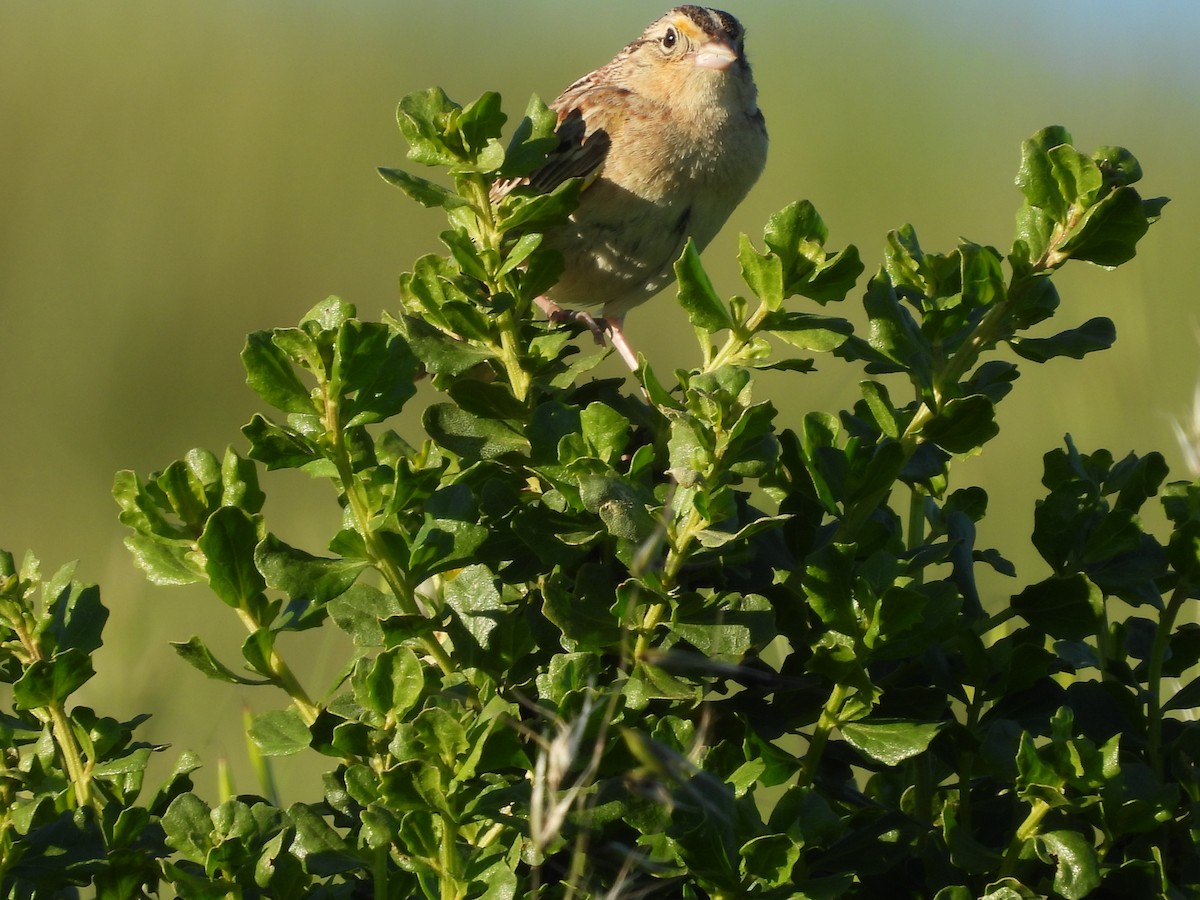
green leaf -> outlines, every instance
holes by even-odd
[[[194,794],[184,793],[175,798],[164,813],[161,822],[166,834],[166,843],[187,859],[203,865],[212,846],[211,834],[213,826],[210,807]]]
[[[537,233],[521,234],[521,236],[508,250],[505,256],[504,261],[497,273],[496,278],[501,277],[513,271],[526,261],[529,257],[543,242],[543,236]]]
[[[268,680],[247,678],[237,674],[220,662],[199,637],[194,636],[186,642],[171,642],[171,646],[178,654],[183,659],[206,676],[214,680],[235,684],[256,685],[270,684]]]
[[[1092,158],[1098,166],[1104,178],[1105,183],[1115,186],[1126,186],[1138,182],[1142,177],[1142,170],[1140,164],[1130,151],[1122,147],[1106,146],[1099,148],[1092,154]]]
[[[781,259],[775,254],[759,254],[747,236],[743,233],[739,238],[738,258],[740,265],[742,278],[754,295],[760,299],[768,309],[773,311],[781,308],[784,300],[783,268]]]
[[[455,652],[464,654],[464,659],[478,660],[489,651],[493,634],[497,627],[512,617],[512,611],[507,609],[496,586],[495,576],[485,565],[470,565],[445,580],[444,596],[447,606],[452,610],[459,629],[455,636]],[[459,647],[460,642],[471,645]]]
[[[305,872],[319,876],[330,876],[365,867],[363,863],[353,852],[351,848],[335,830],[309,805],[297,803],[288,808],[286,816],[295,828],[295,836],[290,852],[302,861]]]
[[[1103,616],[1103,597],[1099,589],[1082,572],[1063,577],[1055,576],[1028,587],[1011,599],[1013,609],[1029,623],[1052,637],[1062,640],[1082,640],[1096,634]]]
[[[932,378],[932,359],[929,344],[909,311],[901,305],[894,289],[885,276],[879,275],[872,279],[863,300],[870,322],[866,340],[871,349],[897,366],[887,371],[909,371],[919,385],[928,385]]]
[[[399,188],[412,199],[428,208],[436,207],[450,210],[470,205],[468,201],[446,188],[431,181],[395,168],[379,167],[377,171],[388,182]]]
[[[243,511],[233,507],[221,507],[210,517],[197,543],[205,558],[205,570],[211,588],[223,602],[236,609],[246,609],[265,589],[265,582],[254,563],[255,548],[259,540],[259,523]]]
[[[281,426],[256,413],[249,423],[242,428],[242,432],[251,445],[250,458],[262,463],[270,470],[289,468],[301,468],[324,460],[321,452],[313,441],[293,429]]]
[[[741,869],[743,875],[757,879],[769,887],[780,887],[791,884],[793,868],[800,857],[801,845],[782,833],[755,837],[742,846],[739,852],[742,859]]]
[[[577,208],[585,182],[583,178],[572,178],[561,183],[548,192],[532,194],[515,191],[507,195],[500,204],[497,224],[507,232],[511,233],[517,230],[532,231],[542,230],[561,223]]]
[[[679,259],[674,265],[678,286],[678,301],[687,312],[693,327],[712,334],[723,329],[731,329],[736,327],[728,309],[716,293],[700,261],[700,254],[694,242],[689,238]]]
[[[1066,900],[1082,900],[1099,887],[1101,882],[1099,863],[1095,849],[1090,839],[1077,832],[1065,831],[1041,833],[1034,840],[1034,846],[1039,857],[1044,861],[1055,865],[1054,890]]]
[[[304,346],[309,348],[303,355],[310,371],[323,371],[323,358],[313,338],[318,337],[324,338],[334,334],[348,321],[356,316],[356,309],[354,305],[346,302],[336,295],[331,295],[314,305],[301,319],[302,333],[311,338]],[[276,330],[277,337],[294,329]]]
[[[992,401],[985,396],[976,394],[953,399],[943,404],[936,416],[925,424],[921,431],[922,437],[950,453],[965,454],[975,451],[999,432],[999,426],[994,422],[995,413]]]
[[[872,719],[843,724],[840,729],[847,742],[869,757],[888,766],[897,766],[902,762],[925,751],[932,740],[945,725],[940,722],[919,722],[904,720]]]
[[[31,710],[61,704],[95,674],[90,655],[81,649],[72,648],[46,659],[38,659],[30,662],[19,679],[12,686],[13,704],[18,709]]]
[[[617,645],[621,637],[620,624],[612,609],[616,600],[616,587],[611,573],[606,567],[591,563],[581,565],[574,580],[563,574],[547,579],[543,587],[543,613],[562,633],[564,646],[569,650],[604,650]]]
[[[313,739],[308,727],[294,707],[281,710],[274,710],[255,716],[249,731],[249,736],[262,754],[269,757],[290,755],[309,749]]]
[[[169,541],[146,535],[136,534],[127,536],[123,542],[133,557],[135,563],[151,583],[158,585],[180,585],[198,583],[205,579],[203,571],[195,561],[193,544],[189,541]]]
[[[482,418],[466,412],[454,404],[442,403],[429,406],[424,415],[424,423],[427,431],[437,443],[464,459],[473,461],[496,458],[511,454],[528,454],[530,444],[520,429],[511,423],[499,420]]]
[[[886,387],[879,382],[867,380],[859,383],[860,388],[875,421],[883,435],[894,440],[899,438],[900,434],[897,411],[891,401]]]
[[[257,469],[253,461],[240,455],[231,447],[227,447],[221,463],[221,477],[222,491],[220,501],[221,506],[236,506],[252,514],[261,511],[266,496],[259,486]]]
[[[455,127],[463,109],[449,98],[441,88],[434,87],[422,92],[411,93],[401,100],[397,110],[397,122],[410,147],[407,157],[424,165],[454,167],[469,160]]]
[[[396,647],[380,653],[373,659],[361,659],[356,665],[351,681],[355,699],[360,705],[383,716],[399,720],[419,702],[424,688],[424,670],[416,655],[406,647]]]
[[[1200,678],[1196,678],[1187,685],[1171,695],[1162,706],[1162,711],[1168,711],[1176,709],[1187,710],[1193,710],[1200,707]]]
[[[425,709],[415,718],[414,723],[420,739],[431,757],[435,758],[448,770],[453,771],[457,769],[460,758],[467,754],[470,747],[466,731],[461,723],[449,712],[441,707],[432,706]],[[439,787],[435,793],[442,793]],[[441,779],[434,779],[435,783]]]
[[[625,540],[639,543],[650,537],[658,527],[658,522],[647,508],[646,500],[634,486],[627,481],[615,475],[584,476],[580,481],[580,496],[585,508],[599,516],[609,533]]]
[[[1149,229],[1151,217],[1135,188],[1123,187],[1117,189],[1090,208],[1058,249],[1073,258],[1108,267],[1116,267],[1135,257],[1137,243]],[[1152,211],[1155,216],[1161,208],[1160,203]]]
[[[296,374],[289,356],[276,343],[277,336],[269,332],[259,331],[250,334],[242,353],[242,360],[246,373],[247,384],[269,405],[288,413],[313,413],[315,406],[309,392]]]
[[[507,118],[501,108],[501,97],[497,92],[488,91],[464,108],[458,122],[464,145],[473,160],[473,169],[483,172],[490,172],[499,169],[504,161],[505,152],[498,140]]]
[[[404,339],[395,331],[383,324],[350,319],[338,330],[329,389],[344,398],[341,413],[342,428],[380,422],[400,412],[406,401],[416,393],[415,381],[419,363]]]
[[[580,430],[592,453],[602,461],[611,465],[618,461],[628,444],[631,427],[630,421],[606,404],[597,401],[592,403],[580,411]]]
[[[489,537],[488,527],[473,522],[456,519],[428,517],[414,537],[409,562],[411,577],[418,582],[433,575],[463,566],[474,559],[478,550]]]
[[[555,133],[557,114],[535,95],[530,98],[523,118],[515,129],[507,151],[502,173],[505,178],[517,178],[529,175],[544,163],[549,153],[555,149],[558,143],[558,137]]]
[[[381,619],[403,614],[398,600],[391,594],[386,594],[369,585],[356,583],[335,599],[330,601],[328,609],[330,616],[341,630],[350,636],[356,647],[380,647],[385,645],[384,630],[380,623]]]
[[[764,317],[759,330],[767,332],[791,345],[800,349],[823,352],[833,350],[844,343],[854,330],[850,322],[840,318],[789,311],[771,312]]]
[[[292,598],[309,600],[318,604],[324,604],[346,592],[368,565],[365,560],[337,558],[320,558],[286,544],[269,533],[254,549],[254,561],[267,586],[280,591]]]
[[[89,654],[103,646],[102,633],[109,614],[101,602],[99,588],[94,585],[82,585],[71,580],[74,565],[63,568],[53,579],[43,584],[45,615],[38,627],[38,634],[41,640],[43,654],[75,649]]]
[[[1022,158],[1016,181],[1017,186],[1025,196],[1029,205],[1045,211],[1053,220],[1060,223],[1065,221],[1070,200],[1064,197],[1050,152],[1053,148],[1070,144],[1072,139],[1069,133],[1058,125],[1041,130],[1023,142],[1021,150]]]

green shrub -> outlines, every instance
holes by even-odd
[[[664,381],[644,363],[635,379],[585,379],[604,351],[581,353],[568,332],[531,314],[531,302],[559,273],[537,232],[571,213],[580,185],[489,203],[490,182],[531,172],[552,145],[553,116],[535,100],[504,150],[499,96],[488,94],[463,109],[437,90],[405,98],[399,120],[415,161],[449,169],[453,188],[392,168],[381,173],[415,200],[447,212],[446,256],[423,256],[402,279],[400,313],[373,323],[332,297],[292,327],[250,335],[243,357],[248,383],[271,409],[244,427],[248,453],[195,451],[145,479],[122,471],[114,489],[135,561],[158,584],[205,582],[247,627],[241,672],[216,658],[199,636],[176,646],[182,658],[214,680],[280,688],[290,701],[249,726],[261,755],[315,753],[329,758],[325,781],[287,809],[258,796],[226,797],[215,809],[193,792],[191,754],[152,797],[141,793],[151,747],[134,739],[140,719],[120,723],[68,702],[88,677],[106,615],[97,590],[0,556],[0,674],[12,687],[13,713],[0,718],[0,884],[6,897],[74,896],[74,886],[93,885],[97,896],[454,898],[527,896],[838,897],[1186,897],[1200,890],[1196,827],[1200,730],[1174,713],[1198,703],[1200,680],[1171,691],[1200,661],[1200,627],[1178,621],[1200,590],[1200,486],[1170,483],[1162,457],[1082,453],[1070,442],[1048,453],[1032,542],[1053,574],[1006,597],[981,597],[977,572],[1017,573],[999,551],[975,544],[989,499],[980,487],[949,488],[952,463],[998,437],[994,408],[1013,388],[1018,366],[994,353],[1002,343],[1027,362],[1083,356],[1113,343],[1113,323],[1098,317],[1047,337],[1030,334],[1060,310],[1052,274],[1072,259],[1113,267],[1127,262],[1165,201],[1140,198],[1138,163],[1119,147],[1083,156],[1060,127],[1043,130],[1023,144],[1017,234],[1009,254],[964,241],[948,254],[925,253],[910,227],[889,234],[883,268],[865,287],[866,334],[812,308],[842,301],[863,273],[857,250],[827,251],[825,225],[809,203],[792,203],[769,220],[760,246],[743,236],[738,256],[749,297],[719,298],[689,245],[676,265],[680,298],[698,339],[697,365]],[[343,510],[323,557],[290,545],[266,523],[257,469],[299,468],[333,488]],[[754,399],[756,370],[810,371],[817,352],[866,369],[861,398],[837,415],[814,411],[782,428],[772,403]],[[285,632],[339,628],[356,649],[334,686],[319,693],[279,647]],[[414,397],[422,373],[439,397],[426,408],[419,440],[386,428]],[[1141,509],[1159,495],[1172,531],[1161,539],[1142,530]]]

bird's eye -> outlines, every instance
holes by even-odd
[[[675,28],[668,28],[661,41],[663,47],[668,50],[672,49],[677,44],[677,34]]]

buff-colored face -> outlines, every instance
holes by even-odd
[[[709,90],[718,89],[733,67],[744,68],[743,29],[735,18],[727,13],[697,6],[682,6],[672,10],[650,26],[640,37],[626,48],[622,55],[638,68],[652,69],[655,73],[655,90],[674,99],[683,94],[695,92],[697,84],[706,84]]]

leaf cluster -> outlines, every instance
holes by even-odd
[[[38,886],[122,877],[128,895],[150,895],[167,882],[181,896],[569,897],[655,891],[686,897],[985,897],[1186,896],[1200,887],[1194,816],[1199,731],[1173,713],[1197,702],[1198,628],[1178,623],[1200,593],[1200,495],[1195,484],[1169,484],[1161,456],[1082,455],[1072,444],[1048,454],[1033,542],[1052,574],[1001,599],[982,595],[980,570],[1017,575],[1000,551],[976,542],[989,499],[978,486],[951,487],[952,464],[999,435],[994,408],[1013,389],[1018,365],[993,354],[1003,344],[1029,363],[1079,357],[1112,343],[1112,324],[1099,318],[1046,338],[1030,331],[1059,311],[1052,275],[1072,258],[1111,267],[1126,262],[1163,205],[1136,194],[1137,164],[1126,150],[1079,154],[1061,129],[1043,130],[1024,144],[1016,236],[1008,255],[965,240],[948,254],[925,253],[909,226],[889,235],[883,266],[865,287],[866,332],[804,305],[842,303],[864,270],[856,249],[827,250],[827,227],[810,203],[792,203],[769,220],[760,247],[743,236],[737,253],[747,296],[719,297],[690,244],[676,265],[679,297],[697,336],[697,364],[665,381],[643,363],[636,387],[583,377],[599,356],[577,358],[571,335],[530,316],[531,301],[558,274],[537,230],[570,214],[581,186],[573,181],[550,195],[492,188],[528,176],[554,146],[553,115],[535,98],[506,148],[496,94],[462,108],[436,89],[404,99],[398,116],[414,162],[444,168],[451,186],[394,168],[381,171],[409,197],[447,212],[446,255],[422,257],[402,278],[399,314],[371,323],[337,297],[318,303],[296,326],[251,335],[242,356],[248,383],[269,409],[242,429],[248,451],[194,452],[145,478],[120,472],[114,490],[135,562],[156,584],[205,583],[247,630],[238,666],[217,658],[200,636],[176,645],[181,657],[209,678],[281,690],[287,702],[249,725],[257,755],[320,754],[330,767],[319,792],[290,805],[242,794],[211,805],[190,790],[186,765],[150,804],[94,775],[109,758],[123,759],[135,722],[107,726],[121,739],[89,747],[67,699],[85,676],[104,619],[96,597],[57,578],[38,613],[32,571],[4,570],[5,674],[17,700],[0,787],[19,813],[0,818],[0,885],[18,897]],[[866,368],[859,401],[836,415],[815,410],[788,427],[754,389],[757,369],[806,373],[820,352]],[[258,470],[299,469],[330,487],[342,511],[319,555],[291,545],[269,525]],[[337,628],[355,649],[334,683],[317,690],[286,652],[289,632]],[[416,437],[393,430],[424,373],[431,394]],[[1143,507],[1160,494],[1172,531],[1162,540],[1142,527]],[[142,868],[122,868],[129,832],[104,825],[135,815]],[[82,868],[47,871],[49,850],[80,855]]]

